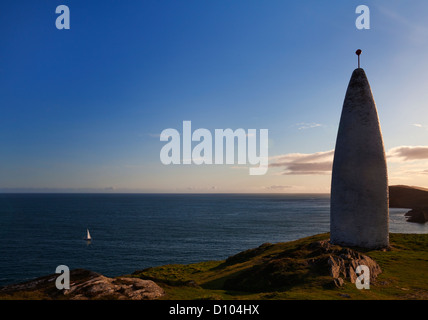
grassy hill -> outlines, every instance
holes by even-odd
[[[171,264],[137,271],[132,274],[111,279],[110,282],[124,282],[128,277],[138,281],[153,280],[164,294],[161,299],[171,300],[212,299],[238,300],[253,299],[280,299],[284,300],[305,299],[340,299],[344,300],[357,299],[428,299],[428,234],[390,234],[390,248],[382,250],[351,249],[329,244],[329,234],[325,233],[285,243],[264,244],[256,248],[244,251],[221,261],[209,261],[190,264]],[[383,271],[371,281],[369,290],[359,290],[346,276],[341,287],[334,284],[329,263],[332,256],[357,258],[366,257]],[[71,299],[73,295],[65,295],[54,287],[55,274],[31,281],[23,285],[10,286],[4,291],[0,290],[0,299],[61,299]],[[76,270],[74,274],[81,278],[72,277],[71,282],[87,281],[86,293],[91,293],[90,283],[101,276],[88,271]],[[86,298],[93,299],[116,299],[118,295],[90,295]]]
[[[173,264],[137,271],[131,276],[153,280],[166,291],[165,299],[327,299],[428,299],[428,234],[390,234],[391,248],[385,251],[375,250],[358,250],[376,261],[383,271],[371,285],[370,290],[358,290],[353,283],[346,281],[342,287],[337,287],[332,284],[332,278],[323,267],[309,267],[303,262],[309,257],[317,255],[312,244],[317,241],[329,239],[329,234],[321,234],[291,242],[272,244],[265,244],[257,248],[245,251],[222,261],[211,261],[185,265]],[[246,278],[250,280],[251,286],[246,282]],[[247,290],[239,290],[240,287]]]

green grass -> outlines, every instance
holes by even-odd
[[[374,259],[381,267],[383,271],[371,285],[370,290],[359,290],[347,280],[342,288],[336,288],[331,283],[332,278],[319,270],[302,265],[302,258],[306,259],[313,254],[309,245],[316,241],[328,239],[329,234],[321,234],[286,243],[265,244],[257,248],[245,251],[223,261],[211,261],[185,265],[168,265],[137,271],[131,276],[153,280],[163,287],[167,294],[164,299],[225,299],[229,300],[240,299],[371,299],[428,299],[428,234],[390,234],[391,249],[386,251],[374,250],[360,250],[365,254]],[[245,288],[248,282],[250,290],[236,291],[226,288],[238,285]],[[275,267],[279,256],[281,261],[286,261],[286,266]],[[282,281],[282,287],[275,286]],[[272,272],[269,264],[273,265]]]
[[[369,290],[358,290],[355,285],[346,280],[344,286],[340,288],[334,286],[325,263],[330,253],[313,246],[315,242],[328,239],[330,235],[326,233],[284,243],[264,244],[256,248],[247,250],[221,261],[209,261],[185,265],[181,264],[173,264],[150,268],[134,272],[130,277],[153,280],[165,290],[166,294],[162,299],[171,300],[241,300],[278,299],[283,300],[326,299],[368,299],[372,300],[383,299],[428,299],[428,234],[390,234],[390,250],[356,250],[371,257],[379,264],[383,271],[371,285]],[[49,287],[27,292],[13,292],[12,294],[0,295],[0,299],[22,299],[26,300],[53,299],[67,299],[67,297],[55,295],[58,291]],[[335,246],[338,250],[343,248]]]

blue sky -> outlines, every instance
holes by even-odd
[[[289,171],[285,168],[273,168],[264,176],[250,176],[238,166],[165,166],[160,163],[159,153],[164,143],[159,141],[159,133],[166,128],[181,129],[183,121],[190,120],[195,128],[269,129],[269,152],[272,162],[283,155],[291,161],[305,161],[305,155],[319,154],[321,161],[329,161],[329,152],[334,148],[341,108],[349,79],[356,64],[355,49],[362,48],[362,65],[369,78],[377,105],[389,161],[390,182],[427,186],[428,132],[427,92],[428,5],[426,1],[365,1],[216,1],[52,1],[2,1],[0,5],[0,109],[0,189],[9,190],[103,190],[152,192],[329,192],[330,174],[324,170],[316,174]],[[71,30],[56,30],[55,7],[68,4],[71,12]],[[371,30],[357,30],[355,8],[362,3],[370,7]],[[406,157],[408,151],[419,154],[416,158]]]

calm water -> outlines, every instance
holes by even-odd
[[[224,259],[243,250],[255,247],[267,242],[282,242],[329,231],[329,195],[155,195],[133,194],[0,194],[0,285],[17,282],[53,273],[57,265],[64,264],[72,268],[85,268],[110,276],[129,274],[138,269],[172,263],[190,263],[199,261]],[[390,209],[390,231],[406,233],[428,233],[428,224],[424,225],[406,222],[403,215],[407,209]],[[84,239],[87,227],[90,231],[94,242],[88,246]]]

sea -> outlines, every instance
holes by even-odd
[[[24,281],[54,273],[58,265],[65,265],[71,269],[84,268],[109,276],[125,275],[145,268],[168,264],[185,264],[211,260],[222,260],[241,251],[268,243],[285,242],[329,231],[329,194],[132,194],[0,194],[0,286]],[[428,224],[407,223],[404,214],[409,209],[390,209],[390,233],[428,233]],[[88,228],[93,240],[89,243],[84,240]]]

